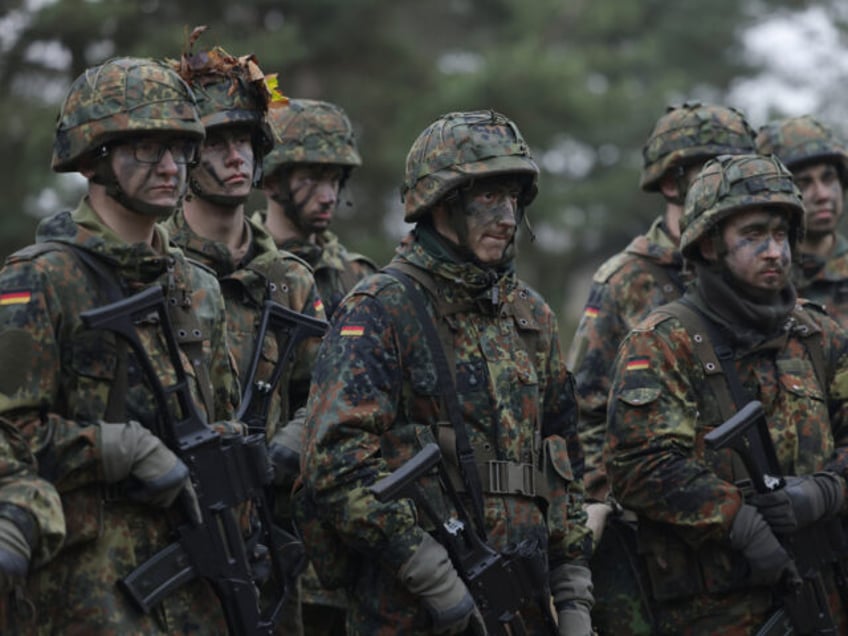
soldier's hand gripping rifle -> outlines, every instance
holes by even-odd
[[[220,600],[230,634],[271,634],[282,615],[281,611],[288,591],[284,589],[273,599],[261,598],[251,567],[252,559],[238,520],[238,511],[245,502],[252,502],[262,518],[270,518],[264,491],[272,475],[264,434],[223,436],[210,427],[193,398],[161,287],[157,285],[123,300],[80,314],[86,327],[110,330],[126,340],[141,366],[156,400],[158,412],[155,434],[188,466],[200,513],[184,491],[181,501],[187,519],[176,526],[176,541],[160,551],[118,583],[133,601],[145,614],[176,589],[198,577],[208,580]],[[176,380],[172,386],[163,386],[134,324],[140,318],[158,321],[167,346],[169,358]],[[284,548],[275,544],[278,538],[271,525],[262,523],[259,540],[270,550],[272,575],[284,586],[286,568],[281,556]]]
[[[822,571],[836,562],[839,556],[833,552],[834,527],[830,520],[820,520],[790,535],[776,535],[794,561],[802,583],[793,587],[781,586],[779,593],[783,605],[757,632],[758,636],[789,633],[806,634],[838,634],[837,628],[830,612]],[[785,481],[782,475],[763,409],[760,401],[751,401],[725,422],[705,436],[706,447],[716,450],[728,448],[739,454],[746,468],[755,492],[763,494],[785,487]]]
[[[467,586],[484,620],[488,634],[495,636],[503,635],[522,636],[526,631],[520,611],[535,604],[544,617],[551,634],[557,634],[556,621],[551,608],[546,554],[535,541],[526,540],[502,552],[497,551],[470,526],[470,519],[441,462],[441,452],[437,444],[431,442],[389,476],[369,488],[379,502],[385,502],[401,498],[411,498],[435,526],[438,540],[446,549],[456,570]],[[420,489],[417,480],[438,465],[440,479],[459,517],[444,520],[439,517]]]

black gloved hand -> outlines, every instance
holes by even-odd
[[[768,524],[753,505],[743,504],[735,517],[731,528],[730,539],[733,548],[743,553],[747,560],[751,570],[750,579],[752,585],[772,586],[785,579],[800,580],[795,564],[789,555],[779,542]]]
[[[790,534],[822,518],[833,516],[841,512],[844,501],[844,481],[839,475],[829,472],[823,472],[810,475],[786,478],[786,484],[784,488],[769,493],[752,495],[748,501],[755,506],[774,531],[780,534]]]

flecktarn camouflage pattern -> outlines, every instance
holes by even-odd
[[[758,151],[764,155],[775,154],[792,172],[814,164],[830,163],[836,166],[843,189],[848,185],[848,148],[829,126],[809,115],[774,120],[759,128],[757,139]],[[793,280],[799,295],[822,305],[832,317],[848,328],[848,239],[838,230],[834,235],[834,244],[827,256],[801,252],[797,255]],[[842,195],[844,208],[844,189]]]
[[[684,213],[680,223],[681,231],[680,249],[685,257],[691,257],[698,241],[723,219],[737,211],[754,207],[766,206],[771,207],[780,206],[790,213],[790,224],[795,230],[795,241],[800,240],[804,221],[804,211],[800,193],[793,180],[792,175],[779,159],[773,156],[750,155],[732,156],[724,155],[707,162],[692,184],[687,195]]]
[[[351,168],[362,165],[352,125],[346,114],[339,106],[325,101],[305,99],[290,99],[286,107],[271,110],[268,115],[268,121],[274,136],[274,149],[264,158],[263,173],[269,176],[282,166],[293,164],[324,164],[344,166]]]
[[[419,543],[427,522],[404,501],[380,505],[366,488],[410,458],[422,446],[453,430],[442,422],[434,361],[407,293],[394,277],[379,273],[362,281],[340,305],[316,362],[307,417],[307,442],[302,466],[304,483],[340,536],[343,546],[359,564],[356,579],[351,583],[348,627],[359,634],[427,633],[430,620],[424,608],[393,576]],[[490,457],[537,472],[536,483],[548,493],[547,515],[536,499],[522,488],[499,493],[487,477],[484,481],[484,512],[489,540],[498,549],[526,538],[537,538],[547,546],[549,562],[586,561],[592,546],[582,507],[582,456],[576,434],[576,409],[569,375],[560,357],[555,316],[541,298],[508,272],[493,283],[489,273],[469,263],[458,263],[434,255],[413,238],[406,239],[395,258],[431,273],[439,289],[439,301],[466,308],[448,317],[455,360],[457,390],[465,424],[478,462]],[[428,500],[446,519],[452,510],[434,477],[428,475],[421,482]],[[488,312],[478,309],[478,300],[494,284],[498,291],[485,296],[498,299]],[[540,618],[530,613],[527,633],[541,633]]]
[[[169,64],[190,87],[196,98],[201,120],[206,130],[219,126],[245,125],[251,127],[257,157],[265,155],[273,146],[273,139],[265,118],[267,110],[285,106],[289,100],[278,91],[278,79],[276,74],[265,74],[258,65],[258,61],[254,55],[235,57],[219,47],[193,53],[191,49],[206,27],[199,27],[192,32],[185,52],[179,60],[168,60]]]
[[[685,166],[723,154],[733,154],[752,153],[756,151],[754,141],[755,133],[741,112],[730,107],[692,102],[687,102],[680,106],[670,106],[665,115],[658,120],[643,148],[643,168],[639,186],[646,191],[658,191],[661,178],[672,167]]]
[[[118,339],[111,334],[85,328],[79,317],[82,312],[110,302],[107,286],[82,264],[66,244],[86,251],[127,284],[130,293],[160,284],[172,300],[170,314],[176,329],[185,329],[186,337],[180,346],[180,359],[199,408],[211,423],[232,419],[238,399],[237,384],[226,346],[224,304],[217,281],[209,271],[188,262],[180,251],[169,247],[166,232],[155,230],[152,244],[122,242],[84,201],[74,212],[64,212],[44,220],[39,226],[36,244],[9,257],[0,275],[0,357],[16,360],[13,374],[6,377],[0,397],[0,415],[11,421],[38,453],[39,465],[60,493],[68,532],[61,553],[28,578],[27,594],[37,609],[33,624],[20,633],[167,633],[220,634],[227,629],[217,597],[207,583],[195,580],[171,594],[151,615],[142,615],[116,586],[116,582],[172,540],[172,527],[165,512],[130,500],[104,484],[98,425],[115,406],[121,411],[108,416],[111,421],[135,420],[155,427],[158,409],[132,355],[127,355],[125,392],[116,400],[109,397],[120,383]],[[163,385],[171,385],[175,378],[158,322],[149,320],[139,325],[139,336]],[[30,357],[14,356],[14,351],[31,350]]]
[[[116,58],[87,70],[74,81],[62,105],[57,125],[53,150],[52,167],[57,172],[76,171],[80,158],[93,152],[112,139],[129,135],[153,133],[171,133],[200,141],[205,133],[203,124],[199,120],[194,96],[184,81],[166,66],[153,60],[134,58]]]
[[[756,137],[757,151],[764,155],[776,155],[791,171],[803,164],[814,162],[833,162],[840,167],[840,178],[844,180],[848,174],[848,149],[843,141],[837,137],[831,128],[810,115],[785,118],[767,123],[760,128]]]
[[[531,155],[529,147],[515,124],[503,115],[492,111],[452,112],[444,115],[425,129],[414,142],[407,156],[404,181],[401,190],[406,222],[414,222],[423,217],[427,210],[451,190],[473,179],[504,174],[524,175],[528,180],[519,204],[526,206],[536,197],[539,168]]]

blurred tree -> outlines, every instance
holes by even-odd
[[[569,337],[585,293],[579,286],[599,262],[644,229],[660,205],[656,198],[638,192],[641,145],[667,104],[685,100],[724,101],[733,80],[759,71],[743,58],[742,38],[746,30],[780,7],[797,11],[812,3],[798,0],[692,2],[593,0],[455,0],[428,4],[413,0],[201,0],[125,2],[121,0],[6,0],[6,13],[0,17],[0,109],[1,179],[10,212],[0,217],[0,256],[30,242],[38,217],[74,205],[82,189],[78,179],[51,175],[49,165],[53,128],[60,101],[70,82],[86,67],[114,55],[178,57],[187,31],[199,24],[209,25],[198,46],[221,45],[233,54],[255,53],[266,72],[279,72],[282,89],[287,95],[330,100],[343,106],[355,124],[364,163],[351,180],[352,207],[342,206],[336,228],[347,245],[385,263],[404,229],[398,193],[406,151],[419,132],[440,114],[453,110],[492,108],[516,119],[542,167],[540,196],[528,212],[537,237],[533,246],[523,234],[519,270],[560,312],[564,339]]]

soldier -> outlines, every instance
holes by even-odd
[[[732,108],[695,102],[669,108],[656,123],[643,148],[643,167],[639,186],[643,191],[660,193],[665,201],[665,211],[654,220],[646,234],[636,237],[623,251],[607,260],[596,272],[584,312],[569,350],[568,363],[575,377],[575,387],[580,407],[579,430],[587,462],[586,488],[588,497],[596,501],[604,501],[609,493],[601,459],[611,370],[618,346],[629,331],[654,308],[678,298],[684,291],[683,261],[678,249],[680,235],[679,224],[689,183],[707,160],[721,154],[737,154],[754,152],[754,131],[740,112]]]
[[[585,309],[569,350],[568,365],[574,374],[580,412],[578,425],[587,463],[586,483],[589,521],[596,538],[596,552],[592,561],[596,601],[593,611],[593,621],[599,632],[618,635],[651,633],[650,618],[633,564],[635,555],[620,552],[623,545],[633,545],[633,518],[608,499],[609,489],[602,461],[602,449],[606,425],[607,403],[612,367],[619,344],[629,331],[654,308],[679,297],[684,289],[683,261],[678,249],[680,220],[689,184],[705,161],[722,153],[733,154],[754,152],[754,131],[739,111],[719,105],[685,103],[677,107],[670,107],[656,123],[643,148],[643,168],[640,181],[641,190],[663,194],[666,210],[654,220],[647,234],[636,237],[625,250],[611,257],[597,270]],[[601,544],[605,526],[613,535]],[[611,520],[608,516],[615,508],[616,514]]]
[[[216,272],[226,303],[229,347],[236,360],[243,389],[256,345],[257,330],[265,301],[272,300],[299,313],[323,320],[325,312],[309,267],[295,255],[278,250],[273,240],[258,222],[246,218],[244,203],[261,175],[261,158],[272,148],[271,133],[264,118],[268,107],[285,107],[282,96],[276,97],[269,89],[253,55],[236,58],[219,48],[184,55],[181,61],[173,64],[194,92],[206,136],[200,148],[198,163],[189,170],[189,193],[182,208],[164,223],[173,243],[183,249],[186,254]],[[312,366],[320,341],[313,337],[297,346],[293,367],[280,382],[270,403],[265,431],[274,468],[281,515],[287,514],[289,490],[299,470],[303,417]],[[265,338],[256,380],[268,380],[279,357],[275,337]],[[285,611],[281,629],[288,634],[302,633],[296,594]]]
[[[299,256],[312,266],[327,316],[331,316],[341,299],[359,280],[377,270],[374,263],[361,254],[348,252],[330,228],[340,195],[354,168],[362,164],[350,121],[341,108],[328,102],[305,99],[292,99],[288,108],[271,110],[269,117],[275,140],[275,147],[265,158],[263,188],[267,201],[267,209],[258,214],[278,246]]]
[[[651,584],[657,634],[755,634],[777,601],[777,582],[797,580],[794,565],[775,535],[841,513],[848,470],[848,439],[845,434],[848,363],[848,340],[841,328],[814,305],[798,301],[790,279],[792,250],[802,238],[804,209],[790,173],[777,158],[753,155],[721,156],[708,162],[689,187],[681,229],[681,252],[694,271],[694,281],[682,298],[655,310],[623,340],[614,368],[604,457],[611,487],[618,502],[638,515],[639,547]],[[728,451],[705,450],[704,436],[753,399],[762,402],[781,472],[789,476],[785,490],[745,500],[740,482],[750,476]]]
[[[48,562],[60,549],[66,533],[60,498],[52,484],[37,475],[37,463],[20,431],[5,418],[0,418],[0,624],[7,633],[18,633],[18,612],[26,619],[28,609],[25,603],[19,603],[24,597],[22,592],[26,576],[31,566],[38,568]],[[7,400],[5,390],[18,371],[15,364],[8,364],[0,401]],[[20,352],[14,361],[28,360],[32,350]]]
[[[848,182],[848,149],[832,130],[809,115],[773,121],[760,128],[757,138],[758,151],[763,154],[775,154],[792,171],[796,184],[801,191],[805,207],[805,234],[800,244],[794,276],[794,284],[799,295],[823,305],[829,314],[844,327],[848,327],[848,239],[837,229],[843,213],[844,192]]]
[[[151,431],[160,417],[155,397],[142,374],[136,355],[114,333],[84,327],[79,314],[153,286],[164,287],[171,321],[182,335],[178,351],[199,410],[223,432],[240,433],[237,425],[227,425],[239,397],[226,346],[224,304],[215,277],[169,246],[167,234],[155,225],[176,208],[184,192],[187,165],[193,162],[204,133],[190,89],[175,73],[157,61],[120,57],[88,69],[73,82],[63,103],[56,128],[52,165],[56,172],[79,171],[88,181],[87,193],[75,211],[56,214],[40,223],[34,244],[9,257],[0,274],[0,357],[15,361],[14,374],[6,374],[0,412],[21,431],[38,459],[39,471],[60,493],[68,533],[59,555],[29,578],[27,591],[36,609],[35,623],[21,633],[222,633],[226,628],[223,612],[210,584],[197,578],[168,595],[150,614],[141,614],[119,588],[118,581],[172,541],[170,519],[178,522],[183,508],[171,507],[180,493],[190,494],[187,466]],[[166,386],[176,382],[160,322],[153,317],[135,324],[156,373]]]
[[[470,515],[486,519],[483,529],[497,551],[522,540],[536,539],[550,579],[540,573],[535,589],[552,591],[561,634],[590,634],[591,581],[587,563],[592,543],[582,507],[582,454],[576,432],[576,410],[570,376],[561,359],[555,315],[541,297],[518,279],[514,270],[514,234],[535,194],[538,169],[515,123],[492,110],[444,114],[420,134],[408,154],[402,194],[406,220],[416,226],[401,243],[388,271],[363,279],[340,304],[316,362],[307,413],[307,436],[302,465],[303,501],[314,500],[313,512],[337,533],[337,543],[311,544],[312,553],[337,544],[351,568],[325,563],[346,584],[350,601],[347,623],[349,634],[456,632],[477,621],[474,602],[443,546],[432,537],[433,522],[410,507],[408,499],[381,505],[367,487],[405,462],[429,441],[439,443],[454,485],[478,502]],[[437,480],[423,484],[428,502],[447,516],[458,514]],[[550,633],[537,606],[521,609],[529,634]],[[473,470],[457,470],[456,455],[477,461]],[[439,396],[456,396],[451,418]],[[297,519],[310,516],[306,504]],[[416,307],[433,321],[420,319]],[[435,358],[444,349],[443,366]],[[549,594],[543,603],[550,613]]]

